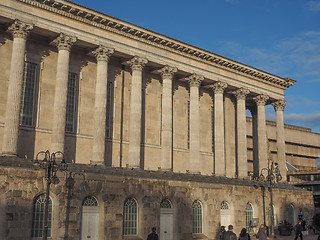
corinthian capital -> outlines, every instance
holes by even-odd
[[[53,39],[53,43],[57,46],[58,50],[66,50],[70,51],[70,50],[72,46],[77,40],[77,38],[75,37],[70,36],[63,34],[65,33],[60,33],[59,37],[57,37],[54,41]]]
[[[138,70],[142,71],[144,67],[148,62],[149,61],[145,58],[143,58],[136,56],[134,57],[128,62],[131,67],[132,71],[134,70]]]
[[[27,24],[20,21],[16,19],[15,21],[8,29],[12,34],[14,38],[21,38],[26,39],[29,33],[33,28],[33,25],[31,24]]]
[[[215,94],[219,93],[222,94],[223,94],[224,91],[227,87],[228,86],[227,83],[219,81],[215,83],[212,86],[212,88]]]
[[[261,94],[263,95],[259,95],[253,98],[253,99],[256,103],[258,107],[260,105],[264,106],[265,106],[265,105],[269,98],[269,96],[265,95]]]
[[[236,96],[237,100],[245,100],[247,95],[251,92],[247,89],[245,88],[241,88],[237,90],[232,93]]]
[[[205,78],[201,75],[198,75],[194,73],[195,74],[193,74],[185,79],[188,81],[188,82],[191,88],[192,87],[199,87],[201,83],[204,79]]]
[[[273,107],[274,107],[275,111],[284,111],[284,107],[286,106],[287,102],[284,100],[279,100],[277,101],[272,103]]]
[[[174,74],[177,72],[177,68],[175,67],[171,67],[167,65],[163,67],[160,71],[160,73],[163,79],[172,79]]]
[[[105,47],[101,45],[99,47],[95,49],[92,53],[96,56],[97,61],[108,61],[110,56],[114,53],[114,49]]]

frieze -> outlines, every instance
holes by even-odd
[[[160,35],[157,35],[142,28],[138,28],[137,26],[131,26],[117,19],[95,12],[89,12],[85,10],[68,5],[68,2],[63,2],[52,0],[16,0],[57,14],[58,14],[87,24],[134,39],[171,51],[205,62],[210,62],[220,67],[239,74],[252,77],[253,78],[258,79],[264,82],[275,85],[284,89],[292,85],[296,82],[289,78],[282,78],[242,64],[198,48],[196,48],[173,39],[165,38]]]

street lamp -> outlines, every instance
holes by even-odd
[[[266,181],[268,185],[268,189],[270,193],[271,216],[271,224],[270,228],[271,232],[271,236],[274,236],[274,211],[273,204],[272,185],[274,183],[276,183],[282,180],[282,175],[281,177],[280,171],[277,165],[272,161],[270,157],[268,159],[268,167],[266,168],[262,168],[260,173],[259,180],[260,181]],[[264,199],[264,191],[265,187],[262,185],[261,185],[263,192],[263,201]],[[264,225],[265,223],[265,211],[264,213]]]
[[[37,154],[35,160],[33,160],[33,163],[36,168],[40,168],[45,169],[45,177],[47,181],[46,191],[45,208],[44,220],[43,231],[43,240],[47,240],[48,230],[48,219],[49,205],[49,201],[50,187],[51,183],[56,184],[58,184],[60,181],[56,174],[58,170],[63,171],[67,170],[67,165],[64,159],[64,155],[61,151],[51,153],[47,150],[48,151],[42,151]]]

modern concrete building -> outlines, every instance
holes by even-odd
[[[316,160],[320,155],[320,135],[283,123],[283,112],[285,105],[284,90],[294,84],[294,80],[280,77],[229,59],[67,1],[55,0],[2,0],[0,4],[0,148],[0,161],[0,235],[5,239],[37,239],[43,235],[42,231],[46,186],[45,171],[31,163],[40,151],[63,152],[68,165],[65,173],[60,171],[52,176],[55,184],[51,185],[48,233],[52,239],[145,239],[153,226],[157,227],[161,239],[216,239],[220,225],[234,224],[236,233],[246,226],[250,232],[255,230],[251,219],[258,218],[261,223],[268,217],[268,225],[271,221],[270,211],[274,209],[274,226],[283,220],[297,221],[297,215],[303,213],[309,221],[314,213],[312,193],[295,188],[287,183],[286,163],[311,168],[316,166]],[[263,195],[259,187],[263,183],[255,180],[268,166],[269,159],[275,162],[282,176],[282,182],[273,184],[273,206],[269,194]],[[265,107],[268,103],[274,106],[277,121],[273,123],[265,120]],[[246,109],[251,110],[252,118],[247,118]],[[270,209],[263,209],[263,199]]]

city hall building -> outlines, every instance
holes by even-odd
[[[0,239],[42,239],[47,186],[46,171],[49,165],[37,164],[35,160],[43,160],[43,154],[37,154],[48,149],[52,158],[56,152],[63,152],[67,167],[55,166],[51,180],[48,210],[48,235],[50,239],[145,239],[155,226],[162,240],[216,239],[220,226],[233,224],[237,235],[244,226],[251,232],[257,232],[257,222],[277,226],[283,219],[295,225],[300,214],[310,225],[314,210],[312,193],[294,187],[287,182],[287,165],[306,170],[316,168],[316,158],[320,158],[320,135],[304,128],[284,124],[283,113],[286,104],[284,90],[294,84],[294,80],[277,76],[198,48],[68,1],[56,0],[0,0]],[[265,175],[272,162],[282,177],[277,184],[258,180],[260,173]],[[265,108],[268,104],[274,106],[276,122],[265,121]],[[270,189],[273,194],[273,205],[270,198]],[[248,109],[252,116],[246,117]]]

